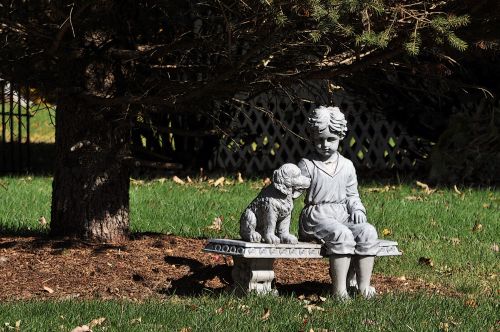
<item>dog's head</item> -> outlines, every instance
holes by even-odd
[[[278,169],[274,171],[273,176],[273,184],[277,190],[288,196],[293,194],[293,198],[297,198],[302,194],[303,190],[307,189],[310,185],[310,179],[302,175],[300,169],[296,165],[289,163],[283,165]]]

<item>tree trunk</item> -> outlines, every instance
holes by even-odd
[[[129,155],[130,127],[120,108],[105,108],[86,104],[77,99],[66,98],[58,102],[56,114],[56,156],[53,186],[51,217],[51,236],[68,236],[98,242],[120,242],[128,239],[129,229],[129,169],[123,159]]]

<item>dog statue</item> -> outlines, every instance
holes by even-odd
[[[310,179],[301,175],[300,169],[294,164],[288,163],[283,165],[278,169],[274,171],[272,183],[261,191],[257,197],[251,202],[242,215],[240,219],[240,235],[244,241],[253,242],[262,242],[274,244],[284,243],[293,244],[298,243],[298,238],[290,234],[289,230],[294,198],[298,198],[304,190],[308,188],[310,184]]]

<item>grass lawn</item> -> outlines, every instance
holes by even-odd
[[[0,305],[0,330],[8,330],[4,323],[14,326],[16,321],[21,320],[21,330],[59,330],[59,326],[64,325],[63,331],[87,323],[96,318],[107,317],[106,322],[92,330],[182,331],[197,330],[268,330],[273,331],[304,330],[370,331],[374,330],[415,331],[439,330],[476,331],[500,328],[499,302],[500,286],[498,275],[500,268],[498,248],[500,231],[500,192],[495,189],[440,189],[428,195],[415,185],[381,187],[374,184],[361,185],[360,192],[371,222],[376,226],[380,237],[396,240],[404,252],[403,257],[378,259],[375,269],[376,273],[408,278],[419,278],[454,289],[463,295],[456,298],[422,295],[384,295],[373,301],[356,300],[350,304],[341,304],[329,298],[310,314],[299,299],[290,297],[270,298],[251,297],[239,299],[229,295],[186,298],[173,297],[167,301],[146,303],[82,301],[9,303]],[[192,237],[237,237],[239,215],[262,187],[260,180],[214,188],[205,182],[186,185],[179,185],[170,180],[163,179],[147,182],[133,180],[131,187],[131,227],[134,232],[160,232]],[[43,233],[47,231],[37,221],[43,215],[49,221],[50,209],[51,179],[44,177],[0,177],[0,232],[19,233],[28,232]],[[216,232],[208,228],[215,218],[223,215],[222,231]],[[293,232],[297,229],[298,213],[303,204],[300,198],[295,204]],[[269,318],[265,317],[266,307],[270,313]]]
[[[21,331],[69,331],[77,326],[99,323],[92,327],[93,331],[289,331],[494,331],[498,330],[498,305],[490,301],[479,301],[473,305],[465,305],[461,299],[432,296],[410,295],[388,295],[369,301],[357,299],[349,303],[341,303],[329,298],[324,302],[316,304],[309,304],[297,298],[287,297],[262,297],[250,296],[242,299],[229,295],[215,297],[207,296],[196,298],[180,298],[175,296],[164,302],[155,301],[140,303],[109,301],[94,301],[32,302],[13,304],[0,304],[0,331],[15,331],[4,324],[14,327],[17,320]]]

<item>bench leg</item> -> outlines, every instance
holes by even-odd
[[[246,294],[253,291],[259,294],[270,294],[277,295],[277,291],[274,287],[274,283],[275,275],[273,270],[274,258],[260,258],[256,259],[252,258],[246,258],[234,256],[233,258],[234,264],[232,275],[236,292],[242,294]]]

